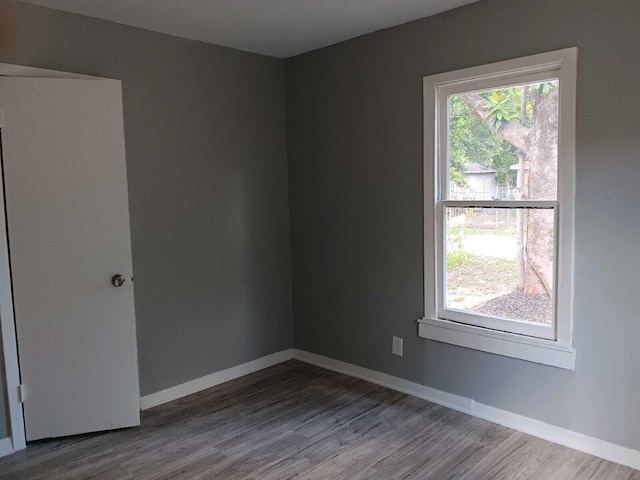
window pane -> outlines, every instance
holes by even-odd
[[[455,200],[557,200],[558,114],[559,80],[448,96],[449,129],[448,134],[448,199]]]
[[[445,211],[446,219],[446,308],[508,319],[551,325],[553,321],[554,239],[554,209],[496,208],[461,208],[447,207]]]

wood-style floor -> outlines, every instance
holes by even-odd
[[[65,439],[36,442],[23,451],[0,460],[0,478],[40,480],[218,479],[225,480],[343,479],[348,480],[377,479],[459,479],[468,480],[501,479],[511,480],[544,479],[640,480],[640,472],[563,447],[412,397],[356,379],[294,361],[291,361],[144,412],[142,427]]]

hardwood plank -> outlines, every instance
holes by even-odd
[[[345,391],[356,381],[348,377],[336,379],[336,383],[330,385],[324,384],[325,390],[320,393],[317,388],[310,388],[289,396],[286,402],[281,402],[279,406],[281,411],[278,415],[272,415],[262,423],[255,423],[249,428],[215,444],[218,449],[229,456],[238,456],[249,450],[269,442],[280,435],[312,420],[322,415],[331,409],[332,405],[340,403]]]
[[[640,471],[632,469],[628,467],[619,465],[616,471],[616,475],[614,476],[615,480],[640,480]]]
[[[0,459],[0,477],[4,480],[206,480],[210,479],[245,480],[325,479],[330,480],[391,480],[398,479],[445,480],[531,479],[554,480],[640,480],[640,472],[563,447],[364,381],[297,362],[290,361],[143,412],[141,427],[31,443],[25,451]]]
[[[493,449],[500,445],[510,437],[514,432],[514,430],[479,418],[475,418],[471,425],[469,433],[467,433],[466,438],[475,442]]]
[[[105,471],[101,473],[94,476],[85,477],[86,480],[112,480],[116,479],[121,480],[135,480],[133,476],[123,468],[118,466]]]
[[[571,479],[582,480],[611,480],[614,478],[618,465],[614,463],[595,457],[590,457],[575,474]]]
[[[177,441],[169,442],[156,442],[137,451],[135,455],[121,456],[116,461],[137,478],[148,480],[164,477],[178,471],[183,471],[193,465],[204,462],[217,464],[228,458],[223,453],[211,446],[211,442],[215,439],[215,434],[206,431],[196,435],[179,434],[174,437]]]
[[[385,422],[372,415],[356,415],[343,417],[341,422],[326,422],[328,427],[308,436],[309,442],[301,447],[295,454],[288,456],[274,465],[267,471],[261,472],[261,478],[271,478],[276,479],[289,478],[311,469],[327,460],[363,443],[375,430],[375,434],[382,434],[383,428],[376,429]],[[388,405],[392,405],[402,399],[406,395],[386,389],[377,389],[355,401],[354,404],[366,405],[370,408],[365,411],[372,414]],[[373,401],[376,406],[370,407]],[[358,412],[357,408],[351,413]]]
[[[443,407],[425,402],[413,404],[413,402],[402,399],[391,406],[395,408],[395,418],[391,419],[384,415],[378,416],[378,420],[382,420],[380,424],[382,428],[371,431],[372,435],[367,434],[370,438],[363,443],[336,456],[302,473],[294,478],[342,478],[346,479],[359,478],[365,469],[371,476],[375,471],[380,477],[384,476],[377,470],[366,468],[372,465],[388,454],[412,442],[415,435],[426,428],[438,415],[433,415],[433,411],[442,411]],[[360,417],[364,422],[369,416]],[[393,409],[389,408],[385,412]],[[357,424],[358,420],[353,423]]]
[[[349,480],[355,477],[359,474],[364,471],[380,473],[368,468],[375,460],[376,456],[380,455],[380,442],[377,440],[370,440],[337,455],[296,476],[296,480],[311,480],[322,478],[329,480]]]
[[[533,480],[543,478],[554,470],[556,464],[567,452],[572,450],[561,445],[549,444],[535,460],[526,465],[524,469],[520,472],[516,478],[516,480]]]
[[[361,391],[354,393],[352,398],[347,397],[344,402],[339,404],[326,416],[320,416],[309,422],[296,428],[296,431],[306,436],[311,437],[319,434],[324,431],[329,431],[339,426],[344,425],[380,406],[381,402],[390,397],[395,396],[382,387],[378,387],[372,390],[365,388],[368,392],[362,396]]]
[[[491,449],[481,444],[463,438],[455,441],[455,443],[448,448],[440,458],[436,458],[432,461],[423,464],[406,477],[406,479],[439,480],[445,479],[452,480],[459,480],[485,457],[490,453]]]
[[[465,480],[475,480],[506,479],[515,478],[551,444],[547,441],[518,432],[516,432],[509,437],[506,441],[487,456],[475,467],[462,478]]]
[[[459,439],[456,435],[451,435],[450,427],[445,421],[433,422],[431,427],[420,433],[409,443],[404,448],[400,448],[395,450],[374,464],[373,468],[382,473],[393,478],[406,478],[425,464],[436,461],[444,455]],[[454,420],[457,416],[452,415],[450,418]]]
[[[545,478],[548,480],[563,480],[570,479],[589,458],[592,458],[589,455],[572,449],[568,449],[555,465],[552,471],[545,472]]]

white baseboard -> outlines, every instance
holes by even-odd
[[[428,387],[393,376],[347,363],[301,350],[295,349],[293,355],[295,359],[330,370],[355,377],[441,405],[556,443],[617,463],[640,470],[640,451],[632,449],[549,424],[537,420],[483,404],[468,398],[448,393]]]
[[[2,457],[6,456],[15,452],[13,445],[12,438],[11,437],[7,438],[0,439],[0,457]]]
[[[293,349],[288,349],[265,356],[252,361],[223,370],[201,377],[155,393],[144,396],[140,399],[140,405],[142,411],[186,396],[220,384],[278,364],[293,358]]]

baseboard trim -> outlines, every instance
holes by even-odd
[[[2,457],[15,453],[16,450],[13,447],[13,442],[11,437],[6,438],[0,439],[0,457]]]
[[[293,349],[288,349],[265,356],[252,361],[216,372],[169,388],[158,392],[141,397],[140,402],[140,407],[142,411],[192,394],[220,384],[278,364],[293,359]]]
[[[534,436],[608,460],[617,463],[640,470],[640,452],[623,446],[589,436],[504,410],[480,403],[468,398],[434,389],[397,377],[379,372],[298,349],[294,349],[293,356],[297,360],[358,378],[475,416]]]

